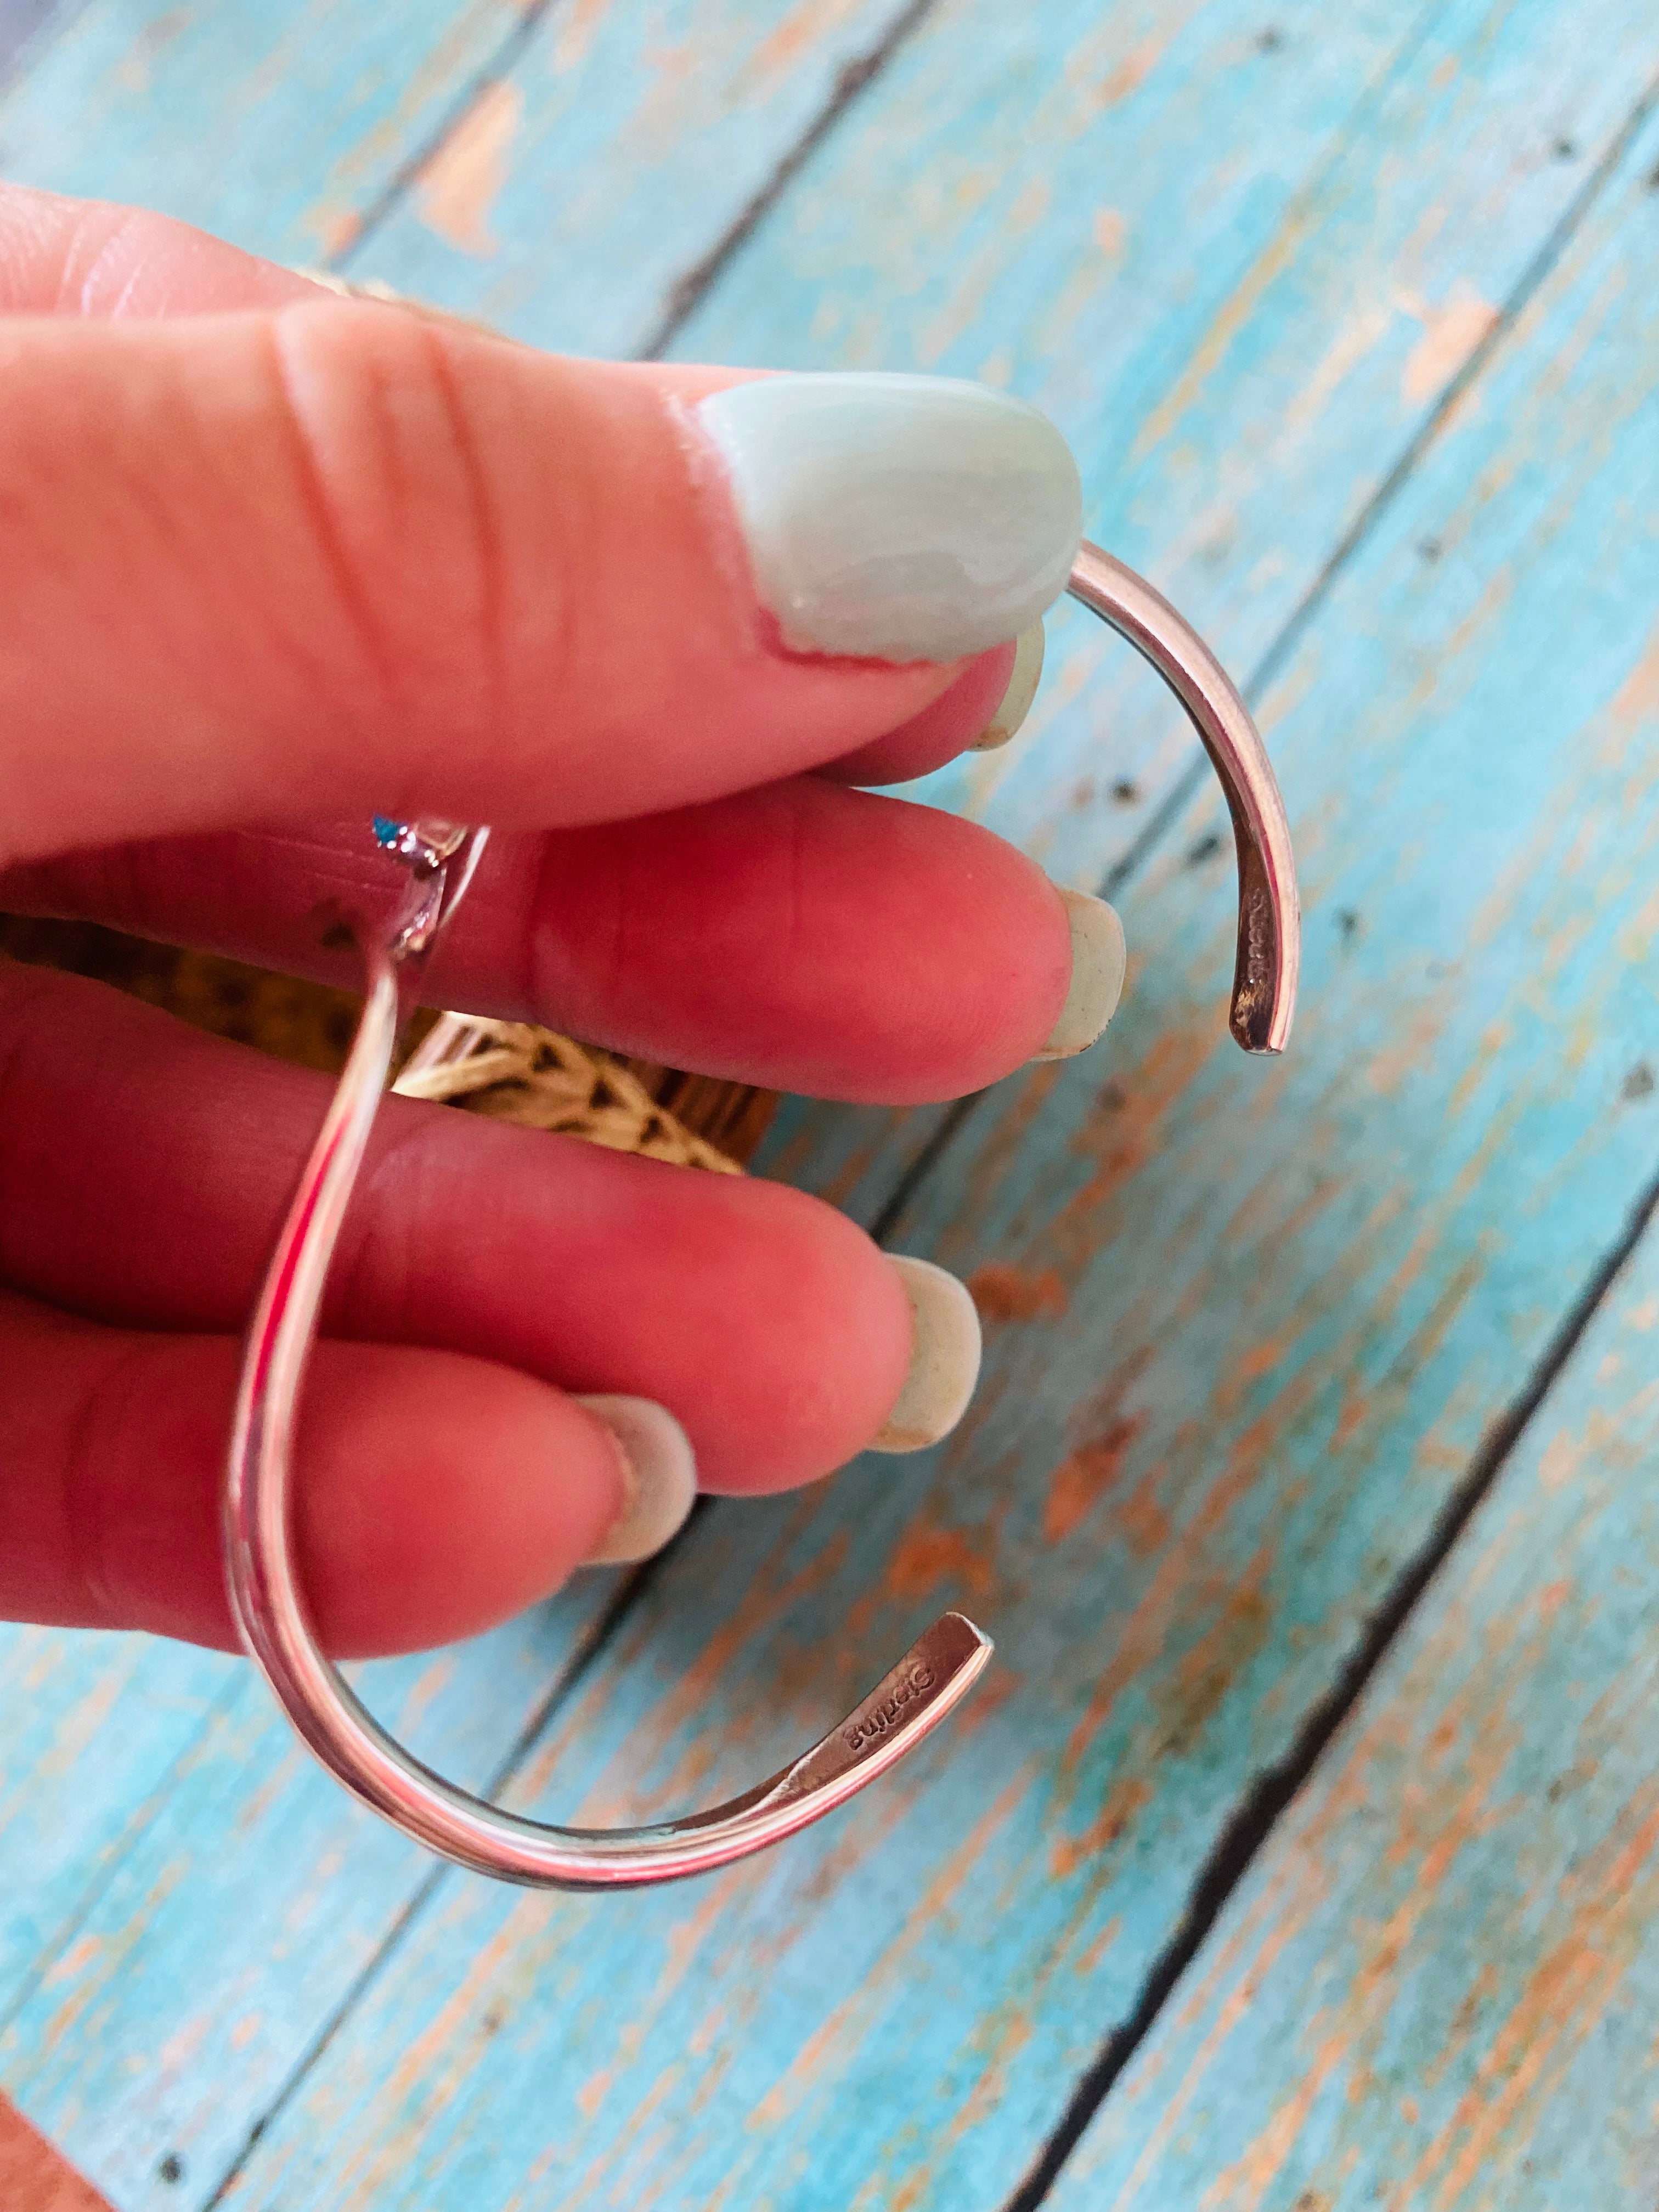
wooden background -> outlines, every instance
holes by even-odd
[[[598,1577],[477,1647],[368,1670],[374,1700],[447,1769],[583,1823],[664,1814],[744,1784],[804,1741],[945,1601],[994,1629],[999,1663],[966,1714],[896,1778],[782,1853],[702,1887],[617,1899],[544,1899],[434,1868],[315,1775],[236,1664],[144,1642],[15,1630],[0,1640],[0,2083],[124,2212],[494,2212],[544,2205],[766,2212],[1651,2211],[1659,2200],[1659,9],[1638,0],[4,0],[0,169],[31,182],[158,204],[269,254],[374,276],[573,350],[938,370],[1007,384],[1053,413],[1080,457],[1091,534],[1152,575],[1249,683],[1293,816],[1310,940],[1299,1032],[1283,1063],[1249,1064],[1224,1040],[1231,898],[1224,818],[1187,732],[1120,647],[1060,616],[1036,713],[1012,749],[957,764],[924,787],[1121,904],[1131,987],[1105,1045],[951,1110],[900,1116],[791,1104],[763,1162],[973,1278],[988,1323],[986,1380],[963,1431],[921,1461],[860,1462],[811,1496],[708,1511],[653,1571]]]

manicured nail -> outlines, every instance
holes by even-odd
[[[1024,724],[1036,695],[1043,666],[1045,650],[1045,628],[1040,619],[1020,634],[1006,690],[989,723],[970,749],[986,752],[1006,745]]]
[[[1115,910],[1106,902],[1074,890],[1055,886],[1066,907],[1072,939],[1073,965],[1071,980],[1065,1002],[1045,1047],[1034,1056],[1040,1061],[1071,1057],[1097,1041],[1119,1004],[1125,974],[1126,951],[1122,925]]]
[[[1036,410],[987,387],[956,380],[884,374],[780,374],[738,384],[700,402],[694,416],[719,451],[728,475],[757,591],[790,649],[902,660],[949,660],[1022,634],[1063,590],[1081,537],[1081,491],[1076,465],[1059,431]]]
[[[611,1431],[623,1466],[624,1504],[621,1514],[586,1563],[592,1565],[641,1561],[660,1550],[684,1523],[696,1497],[696,1469],[692,1447],[679,1423],[661,1406],[644,1398],[616,1395],[578,1395],[574,1400]]]
[[[963,1281],[935,1265],[906,1255],[888,1255],[901,1279],[912,1309],[914,1334],[910,1367],[897,1401],[870,1448],[893,1455],[918,1450],[936,1443],[957,1425],[969,1402],[979,1373],[981,1348],[981,1326],[973,1298]]]

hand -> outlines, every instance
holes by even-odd
[[[366,834],[374,811],[497,824],[485,866],[426,981],[434,1002],[555,1026],[659,1060],[798,1091],[900,1103],[956,1095],[1099,1033],[1122,976],[1116,919],[972,824],[852,787],[911,776],[1018,719],[1013,645],[1060,587],[1078,532],[1076,473],[1041,418],[986,393],[889,380],[754,382],[732,371],[562,362],[402,308],[353,303],[157,216],[0,189],[0,908],[78,915],[343,981],[307,917],[328,895],[389,902],[395,877]],[[304,1575],[325,1639],[343,1654],[402,1649],[470,1633],[542,1597],[586,1559],[637,1555],[666,1538],[702,1487],[750,1495],[811,1480],[866,1445],[930,1443],[960,1415],[978,1360],[971,1302],[940,1270],[895,1264],[833,1209],[781,1186],[684,1171],[393,1098],[385,1105],[343,1248],[302,1413],[298,1471]],[[228,1642],[216,1504],[242,1325],[328,1088],[82,981],[0,968],[0,1613]]]

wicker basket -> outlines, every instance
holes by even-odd
[[[776,1103],[774,1093],[617,1056],[532,1025],[482,1021],[447,1013],[416,1020],[414,1044],[393,1086],[400,1091],[527,1127],[559,1131],[602,1146],[715,1172],[738,1173],[761,1142]],[[210,1032],[255,1046],[294,1063],[335,1073],[343,1061],[356,1021],[356,1003],[349,994],[202,953],[163,946],[91,925],[0,915],[0,956],[99,978]]]

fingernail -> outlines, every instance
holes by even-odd
[[[1065,1002],[1045,1047],[1034,1056],[1039,1061],[1071,1057],[1094,1043],[1108,1024],[1120,1000],[1125,973],[1126,951],[1122,925],[1115,910],[1106,902],[1074,890],[1055,886],[1066,907],[1072,939],[1073,963],[1071,980]]]
[[[884,374],[782,374],[742,383],[703,399],[694,415],[723,459],[759,595],[791,649],[899,660],[949,660],[1022,634],[1063,590],[1081,537],[1081,497],[1077,467],[1059,431],[1035,409],[987,387],[956,380]]]
[[[1043,666],[1045,650],[1045,631],[1041,619],[1020,633],[1006,690],[989,723],[970,749],[987,752],[1006,744],[1023,726],[1036,695]]]
[[[644,1398],[617,1395],[577,1395],[574,1401],[593,1415],[611,1432],[623,1468],[623,1510],[585,1564],[607,1565],[639,1561],[659,1552],[684,1523],[696,1497],[696,1468],[692,1446],[679,1424],[662,1406]]]
[[[981,1349],[981,1327],[972,1297],[963,1282],[939,1267],[909,1256],[889,1255],[906,1291],[913,1313],[913,1344],[910,1366],[897,1401],[870,1448],[893,1455],[918,1450],[936,1443],[955,1427],[968,1406],[978,1376]]]

